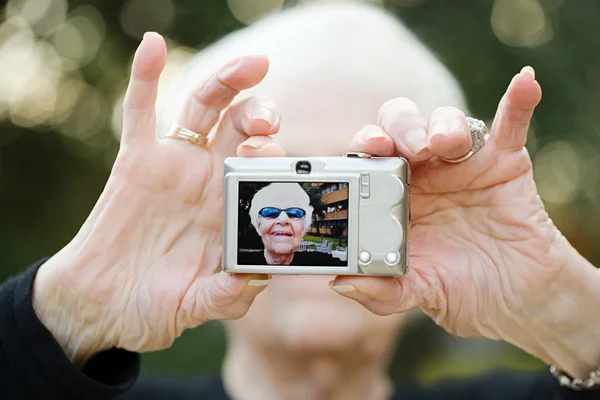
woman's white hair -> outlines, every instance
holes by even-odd
[[[274,100],[282,114],[281,130],[273,138],[284,147],[289,156],[326,155],[340,155],[346,152],[353,135],[365,125],[377,123],[378,110],[383,103],[397,97],[405,97],[414,101],[426,117],[438,106],[455,106],[467,111],[459,85],[442,63],[393,15],[378,6],[362,3],[338,2],[316,2],[294,7],[272,14],[245,28],[232,33],[211,45],[192,58],[182,80],[172,93],[166,107],[159,111],[159,132],[165,132],[176,118],[191,90],[233,58],[248,54],[265,54],[270,59],[270,69],[265,79],[254,88],[242,92],[235,101],[252,96],[266,96]]]
[[[304,229],[303,234],[307,232],[312,223],[313,208],[310,204],[310,199],[308,195],[298,183],[283,183],[277,182],[272,183],[256,192],[251,202],[250,210],[249,211],[251,222],[257,232],[259,232],[258,223],[259,212],[263,207],[274,206],[280,201],[285,201],[305,210],[306,214],[304,218]]]

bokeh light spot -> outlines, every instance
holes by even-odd
[[[38,22],[44,18],[52,6],[52,0],[11,0],[7,3],[6,12],[7,17],[12,17],[19,16],[32,25]]]
[[[54,125],[63,123],[70,117],[73,109],[79,97],[83,87],[86,84],[78,77],[72,77],[69,79],[65,79],[60,85],[57,92],[56,104],[54,110],[53,121]]]
[[[67,0],[10,0],[7,5],[6,10],[6,20],[19,20],[25,23],[38,35],[45,36],[51,32],[66,19],[68,8]]]
[[[71,13],[69,19],[58,27],[53,37],[53,43],[59,54],[73,62],[66,64],[67,69],[71,69],[88,63],[94,58],[104,39],[105,31],[105,25],[102,17],[96,8],[89,6],[82,6]]]
[[[100,131],[104,126],[107,114],[106,103],[102,94],[92,86],[87,84],[83,84],[76,102],[75,102],[72,113],[66,121],[59,125],[60,131],[66,135],[84,141]]]
[[[557,205],[562,205],[572,201],[576,198],[581,187],[582,165],[580,164],[581,156],[575,147],[570,143],[563,141],[559,141],[548,144],[539,150],[534,159],[535,177],[539,193],[542,199],[547,202]]]
[[[596,199],[599,195],[598,188],[600,181],[600,154],[596,153],[584,159],[584,178],[583,180],[584,184],[582,189],[585,196],[591,199]]]
[[[554,35],[554,31],[552,27],[551,22],[538,0],[495,0],[491,17],[491,23],[493,31],[500,41],[507,45],[517,47],[535,47],[543,45],[552,39]]]
[[[78,60],[83,57],[83,54],[85,50],[85,45],[80,33],[74,25],[69,22],[67,22],[59,26],[54,35],[53,42],[55,47],[61,56],[68,58],[71,62],[66,63],[65,67],[70,70],[78,67]]]
[[[227,3],[232,14],[237,20],[245,24],[250,24],[259,19],[268,13],[280,10],[284,4],[284,0],[227,0]]]
[[[16,125],[29,127],[44,123],[51,117],[55,99],[57,86],[62,76],[61,63],[59,57],[51,46],[44,42],[36,42],[31,31],[22,29],[0,45],[0,109],[5,116],[9,110],[11,119]]]

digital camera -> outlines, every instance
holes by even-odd
[[[349,153],[339,157],[317,157],[229,158],[225,160],[224,176],[225,202],[223,267],[226,272],[241,273],[400,276],[406,273],[408,262],[410,211],[409,205],[410,171],[408,161],[398,157],[374,157],[359,153]]]

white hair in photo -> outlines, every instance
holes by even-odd
[[[275,182],[261,189],[256,193],[251,201],[251,205],[249,211],[251,222],[258,233],[258,223],[259,211],[264,207],[274,207],[279,201],[285,201],[305,210],[306,214],[304,218],[304,230],[303,234],[307,232],[312,223],[313,208],[310,204],[310,199],[308,195],[298,183],[291,183]]]

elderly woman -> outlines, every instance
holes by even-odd
[[[302,241],[303,236],[311,226],[313,208],[310,204],[310,197],[298,183],[271,183],[257,192],[252,199],[249,212],[252,225],[261,239],[264,246],[264,252],[239,252],[238,257],[238,265],[287,265],[310,266],[342,266],[347,264],[329,254],[317,252],[307,253],[296,253]]]
[[[255,264],[288,265],[292,263],[294,255],[311,223],[313,207],[310,206],[310,198],[298,183],[273,183],[257,191],[252,200],[249,213],[252,225],[262,240],[265,252],[255,259],[243,258],[238,258],[238,264]]]
[[[327,5],[289,10],[226,38],[197,57],[183,87],[191,87],[184,104],[176,105],[178,129],[187,135],[156,138],[155,103],[159,79],[166,60],[165,41],[157,34],[147,34],[136,53],[124,108],[123,142],[106,187],[80,232],[60,252],[6,283],[0,291],[0,397],[11,399],[131,399],[345,399],[532,398],[575,399],[598,398],[597,380],[587,378],[600,366],[600,274],[566,240],[551,222],[538,196],[525,143],[529,122],[542,93],[530,67],[515,75],[499,105],[490,136],[481,150],[466,158],[472,145],[459,88],[446,70],[406,29],[382,11],[359,5]],[[223,207],[223,161],[226,156],[338,155],[349,150],[385,156],[403,155],[413,164],[411,271],[401,278],[245,275],[221,272]],[[419,308],[452,334],[508,341],[553,366],[561,384],[550,372],[482,377],[424,388],[406,384],[393,385],[386,374],[392,344],[403,323],[405,311]],[[211,320],[227,320],[229,344],[221,380],[194,387],[153,382],[136,384],[140,353],[168,348],[182,332]],[[271,60],[261,55],[239,56],[242,52],[265,53]],[[443,159],[464,158],[456,164]]]

